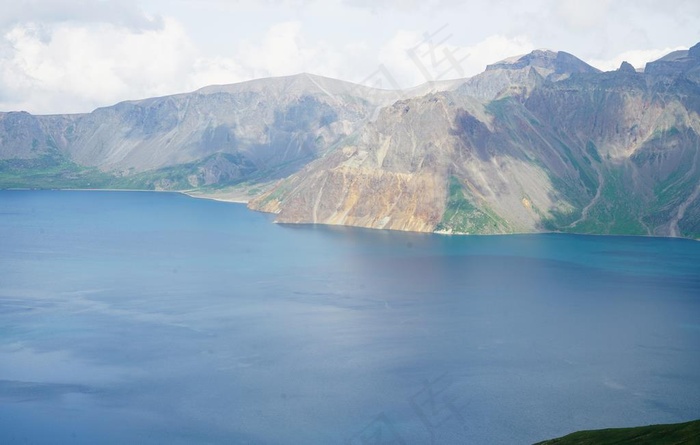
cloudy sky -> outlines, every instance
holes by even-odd
[[[700,41],[700,0],[687,0],[393,0],[0,0],[0,111],[25,110],[34,113],[84,112],[120,101],[194,90],[206,85],[238,82],[254,78],[308,72],[386,88],[407,88],[427,81],[471,76],[484,70],[486,64],[539,48],[568,51],[602,70],[615,69],[624,59],[638,67],[674,49],[684,49]]]

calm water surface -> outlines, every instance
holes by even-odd
[[[112,192],[0,191],[0,443],[105,444],[141,443],[330,444],[525,444],[581,429],[683,421],[700,418],[700,243],[686,240],[551,235],[452,237],[328,227],[275,225],[267,215],[250,212],[244,206],[194,199],[175,194]]]

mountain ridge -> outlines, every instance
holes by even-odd
[[[365,227],[457,233],[510,233],[552,231],[698,237],[698,133],[700,129],[696,106],[686,93],[698,98],[698,85],[677,77],[669,84],[665,74],[660,77],[622,71],[603,73],[593,69],[584,69],[547,79],[539,71],[533,74],[530,63],[520,63],[524,58],[512,59],[505,68],[499,63],[452,91],[437,94],[448,111],[419,119],[433,121],[429,126],[413,120],[413,109],[427,110],[426,97],[410,99],[386,108],[379,125],[364,127],[360,142],[345,148],[346,160],[339,156],[311,162],[302,173],[290,177],[250,203],[252,208],[277,213],[279,222],[359,225]],[[404,181],[393,169],[419,152],[439,157],[430,168],[397,172],[412,175]],[[482,79],[497,71],[518,72],[518,76],[500,76],[490,83],[490,96],[479,89]],[[374,182],[372,193],[354,190],[343,195],[347,183]],[[381,197],[395,198],[373,206],[370,213],[357,201],[376,201]],[[412,185],[410,179],[436,183],[427,194],[422,184]],[[433,141],[442,136],[437,148],[427,143],[417,146],[415,141]],[[411,218],[403,217],[406,207],[412,209]],[[365,159],[382,159],[369,167]],[[429,130],[437,125],[443,125],[434,135]],[[444,167],[436,174],[435,165]]]
[[[617,71],[602,72],[564,51],[538,50],[489,65],[485,71],[471,78],[427,84],[401,91],[383,90],[307,73],[202,88],[188,93],[124,102],[83,114],[36,116],[20,112],[0,113],[0,186],[47,186],[69,184],[150,189],[193,190],[216,194],[226,190],[243,191],[252,209],[277,213],[278,222],[340,224],[372,228],[447,233],[510,233],[552,231],[700,237],[700,117],[700,43],[686,51],[671,54],[648,63],[643,73],[623,64]]]

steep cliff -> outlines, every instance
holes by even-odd
[[[662,73],[639,73],[625,69],[603,74],[568,55],[540,51],[493,65],[487,71],[454,90],[398,102],[383,110],[378,119],[326,157],[313,162],[250,203],[254,209],[278,213],[278,221],[357,225],[367,227],[457,233],[501,233],[555,230],[588,233],[612,233],[698,237],[700,212],[700,138],[700,87],[687,73],[693,74],[700,61],[691,50],[682,56],[682,65]]]

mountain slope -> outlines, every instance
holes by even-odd
[[[603,74],[568,55],[538,52],[500,63],[454,90],[406,100],[385,108],[374,123],[365,126],[359,136],[333,153],[310,164],[249,204],[255,209],[278,213],[279,222],[359,225],[365,227],[457,233],[506,233],[550,230],[586,233],[610,233],[698,237],[700,178],[698,99],[700,86],[686,76],[700,61],[689,51],[691,60],[673,75],[641,74],[624,69]]]
[[[564,79],[575,73],[598,73],[598,70],[570,54],[561,51],[557,52],[546,50],[536,50],[528,54],[514,57],[487,66],[484,72],[467,80],[457,88],[457,93],[486,101],[494,100],[501,95],[523,93],[528,92],[547,81],[554,81]]]
[[[41,157],[50,152],[55,166],[67,163],[84,167],[93,167],[141,188],[158,188],[181,189],[213,184],[221,185],[255,177],[270,180],[288,175],[358,128],[378,107],[392,101],[394,93],[307,74],[258,80],[233,85],[207,87],[192,93],[121,103],[83,115],[63,116],[32,116],[26,113],[4,113],[0,115],[0,158],[5,161]]]
[[[642,445],[690,445],[700,443],[700,420],[675,424],[652,425],[640,427],[607,429],[576,432],[560,438],[544,441],[534,445],[623,445],[627,444]]]

